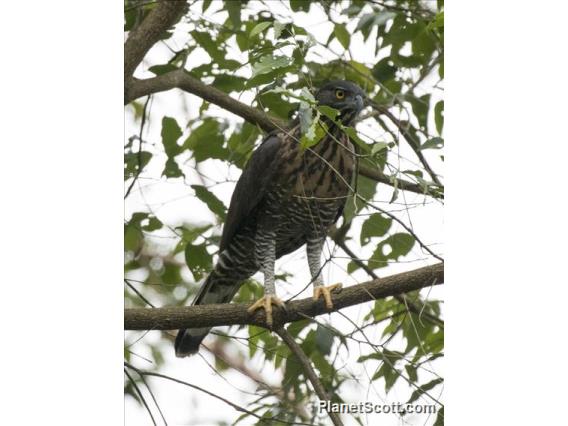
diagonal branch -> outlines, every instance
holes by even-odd
[[[139,26],[130,31],[128,38],[124,45],[124,70],[125,88],[127,83],[133,75],[135,70],[151,47],[158,42],[163,33],[180,19],[186,9],[187,3],[184,1],[160,1],[156,6],[146,17]]]
[[[327,401],[330,399],[322,384],[313,368],[309,359],[305,353],[292,336],[285,328],[281,327],[275,331],[289,348],[299,361],[303,368],[306,376],[311,383],[320,401]],[[335,426],[344,426],[338,414],[332,411],[328,411],[329,416]]]
[[[389,176],[385,174],[379,169],[375,169],[365,165],[359,165],[359,173],[366,177],[381,183],[391,186],[396,187],[401,190],[412,192],[419,194],[430,195],[436,198],[444,198],[443,194],[436,194],[428,192],[418,184],[402,179]]]
[[[184,70],[180,69],[151,78],[142,80],[133,78],[125,86],[125,105],[138,98],[152,94],[177,88],[195,95],[253,123],[258,125],[264,130],[268,132],[278,129],[287,128],[287,123],[283,120],[270,115],[261,110],[247,105],[233,98],[217,88],[205,84]],[[401,179],[391,177],[384,174],[379,170],[362,164],[359,171],[361,175],[390,186],[395,186],[400,189],[420,194],[431,195],[438,198],[435,194],[425,194],[425,190],[420,185]]]
[[[280,128],[287,128],[287,122],[271,116],[260,110],[249,106],[231,97],[217,88],[203,83],[183,69],[179,69],[151,78],[142,80],[134,79],[125,87],[125,104],[126,104],[140,97],[155,93],[169,90],[174,88],[178,88],[195,95],[207,101],[217,105],[239,116],[252,123],[257,124],[265,131],[270,131]]]
[[[444,187],[443,186],[438,177],[429,164],[420,149],[420,143],[409,133],[407,129],[403,123],[399,120],[385,107],[372,101],[368,103],[374,108],[374,109],[387,116],[391,122],[395,125],[407,141],[409,145],[415,153],[430,176],[433,182],[440,187]]]
[[[444,267],[443,262],[433,265],[348,287],[333,296],[334,307],[331,311],[326,310],[323,300],[314,301],[311,297],[289,302],[286,311],[279,309],[273,312],[274,325],[275,329],[287,323],[304,319],[306,315],[312,317],[340,310],[346,307],[380,299],[444,283]],[[184,307],[142,308],[124,309],[124,329],[129,330],[171,330],[176,329],[251,324],[267,328],[265,310],[258,310],[251,314],[247,312],[248,304],[212,304]]]

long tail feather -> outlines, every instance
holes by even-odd
[[[221,278],[213,271],[208,277],[202,286],[192,305],[210,304],[217,303],[228,303],[234,297],[240,286],[238,281]],[[175,342],[175,352],[177,357],[183,357],[192,355],[198,352],[201,343],[210,331],[210,328],[200,328],[179,330]]]

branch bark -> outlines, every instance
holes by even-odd
[[[251,107],[235,99],[218,89],[212,86],[203,83],[183,69],[179,69],[151,78],[142,80],[138,79],[134,79],[125,87],[125,104],[126,104],[140,97],[155,93],[169,90],[174,88],[178,88],[219,106],[234,114],[239,116],[252,123],[259,125],[264,131],[270,131],[280,128],[287,128],[288,122],[269,115],[259,109]]]
[[[287,122],[257,109],[242,103],[216,88],[203,83],[183,69],[173,71],[148,79],[139,79],[132,77],[135,70],[151,47],[158,41],[164,32],[178,21],[186,10],[187,5],[186,1],[170,1],[164,0],[159,2],[138,27],[134,28],[130,33],[124,45],[124,105],[141,97],[176,88],[186,91],[229,111],[260,127],[267,132],[287,127]],[[397,178],[392,179],[381,172],[370,167],[362,166],[358,172],[364,176],[390,186],[395,186],[403,190],[426,195],[431,195],[440,198],[434,194],[425,194],[424,189],[417,184]]]
[[[334,308],[330,311],[326,310],[323,300],[314,301],[310,298],[287,302],[287,310],[278,309],[273,312],[275,330],[287,323],[304,319],[306,315],[312,317],[339,310],[351,306],[404,293],[444,283],[444,263],[433,265],[348,287],[333,296]],[[268,328],[264,310],[258,310],[251,314],[246,311],[250,305],[242,304],[211,304],[183,307],[143,308],[135,308],[125,309],[124,316],[124,329],[129,330],[168,330],[190,328],[250,324]]]
[[[187,3],[184,1],[160,1],[156,6],[137,27],[130,31],[128,38],[124,45],[124,69],[125,87],[133,75],[135,70],[151,47],[158,42],[163,33],[180,19],[186,9]]]
[[[276,330],[276,332],[289,348],[299,361],[303,368],[307,378],[311,383],[320,401],[328,401],[329,397],[317,375],[313,368],[309,359],[302,349],[295,340],[293,336],[285,329],[282,327]],[[339,414],[332,411],[328,411],[329,416],[335,426],[344,426],[339,416]]]

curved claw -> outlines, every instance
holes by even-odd
[[[248,313],[252,313],[256,310],[261,308],[265,310],[266,316],[266,321],[269,327],[272,327],[273,323],[272,310],[272,305],[276,305],[286,310],[286,307],[283,301],[277,297],[272,295],[266,295],[259,299],[247,309]]]
[[[330,311],[333,307],[333,303],[331,297],[331,292],[335,290],[339,290],[343,287],[341,283],[337,283],[329,286],[314,286],[313,300],[318,300],[322,294],[324,299],[326,308]]]

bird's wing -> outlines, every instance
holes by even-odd
[[[221,240],[220,249],[222,251],[226,248],[246,218],[259,203],[265,195],[267,188],[273,177],[278,156],[277,154],[282,145],[282,141],[278,135],[275,133],[267,136],[258,148],[254,151],[237,183],[231,199],[230,205],[223,231]]]

